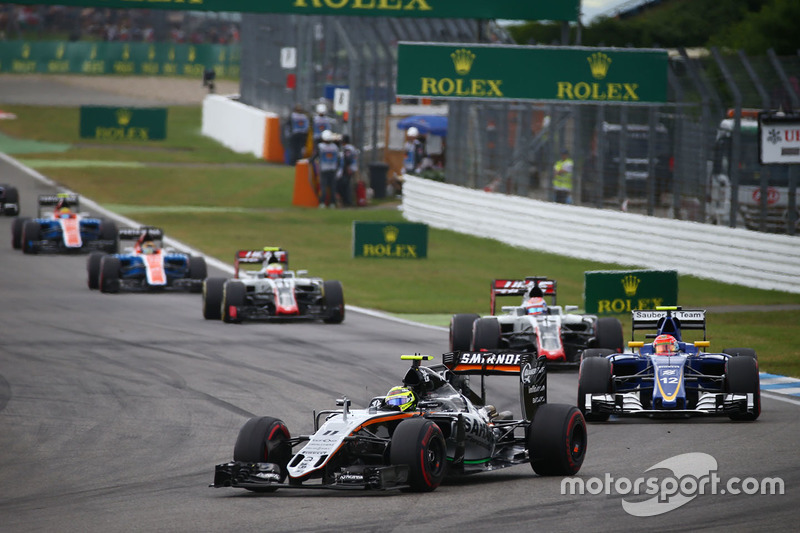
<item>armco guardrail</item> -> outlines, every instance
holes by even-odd
[[[402,206],[405,218],[411,221],[426,223],[433,227],[494,239],[516,246],[572,257],[627,266],[676,270],[681,274],[763,289],[800,293],[800,237],[777,235],[683,221],[658,218],[635,214],[544,202],[526,198],[486,192],[405,175]]]

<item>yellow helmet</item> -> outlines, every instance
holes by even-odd
[[[411,389],[400,386],[395,386],[387,394],[385,398],[386,404],[391,407],[398,409],[402,412],[411,411],[415,409],[417,400],[415,395]]]

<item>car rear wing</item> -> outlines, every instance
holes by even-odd
[[[484,377],[488,375],[519,375],[521,408],[525,420],[532,420],[535,413],[539,406],[547,402],[547,384],[546,357],[537,358],[531,353],[508,352],[498,351],[494,352],[482,351],[480,352],[450,352],[443,355],[443,363],[454,374],[481,376],[481,398],[484,403],[486,397]]]
[[[538,286],[541,291],[543,297],[551,296],[551,305],[556,305],[557,287],[556,281],[542,277],[527,277],[523,280],[496,279],[492,281],[491,286],[490,314],[494,315],[496,308],[496,298],[499,296],[523,296],[529,292],[532,287]]]
[[[143,234],[147,233],[151,240],[163,240],[164,234],[163,229],[151,226],[142,226],[138,228],[123,228],[119,230],[119,240],[138,240]]]
[[[697,309],[683,309],[679,306],[672,307],[658,307],[654,310],[632,310],[632,340],[636,330],[655,330],[656,334],[650,334],[646,337],[654,337],[661,334],[670,334],[680,341],[682,340],[681,335],[681,330],[703,330],[703,340],[706,340],[706,327],[705,310]]]
[[[48,195],[38,195],[38,208],[39,216],[42,215],[44,207],[55,207],[62,199],[66,200],[71,210],[75,212],[80,212],[80,202],[78,194],[68,193],[58,193],[60,194]]]
[[[240,264],[262,264],[279,263],[283,264],[285,268],[288,268],[288,252],[279,247],[265,247],[260,250],[240,250],[236,253],[234,265],[235,272],[233,277],[239,278]]]

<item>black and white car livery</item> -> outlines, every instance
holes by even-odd
[[[338,410],[322,410],[314,415],[313,434],[292,437],[283,420],[271,417],[258,417],[248,420],[241,429],[234,448],[233,461],[216,465],[213,487],[237,487],[253,491],[268,492],[281,488],[315,488],[380,490],[403,488],[424,492],[435,490],[446,476],[459,476],[491,471],[520,464],[530,464],[539,475],[563,476],[578,473],[584,459],[587,441],[585,420],[576,407],[563,404],[547,404],[546,364],[543,358],[532,360],[530,354],[475,352],[444,353],[444,364],[428,367],[419,364],[432,356],[415,355],[401,357],[413,363],[403,379],[403,385],[414,391],[417,401],[412,410],[403,411],[388,404],[385,396],[374,397],[365,409],[352,409],[350,399],[337,399]],[[520,394],[522,418],[514,420],[511,412],[499,413],[485,401],[484,376],[505,375],[517,378]],[[469,375],[481,375],[481,392],[477,393],[469,387]]]
[[[233,279],[212,277],[206,279],[203,285],[203,316],[207,319],[221,319],[225,322],[232,323],[254,320],[321,320],[326,323],[340,323],[344,320],[345,312],[343,289],[339,281],[312,277],[304,270],[294,271],[288,270],[288,251],[278,247],[266,247],[260,250],[241,250],[236,253]],[[260,265],[260,269],[254,271],[243,269],[241,265]],[[273,270],[279,271],[274,275]]]

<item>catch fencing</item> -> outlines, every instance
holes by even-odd
[[[770,232],[796,234],[800,230],[796,196],[799,170],[793,168],[758,165],[757,144],[746,109],[800,111],[800,57],[747,56],[742,52],[679,49],[670,51],[668,102],[656,105],[582,104],[464,101],[431,104],[431,115],[447,108],[448,124],[442,171],[445,182],[546,200],[552,199],[552,167],[566,148],[574,161],[573,196],[575,204]],[[332,105],[334,89],[345,87],[351,91],[346,113],[339,114],[339,127],[362,149],[364,162],[384,161],[392,139],[387,120],[396,104],[422,101],[398,101],[395,94],[397,42],[512,43],[507,34],[494,23],[465,20],[439,20],[279,15],[249,15],[242,20],[241,101],[285,116],[296,103],[311,111],[320,100]],[[725,122],[729,108],[737,111],[741,119]]]

